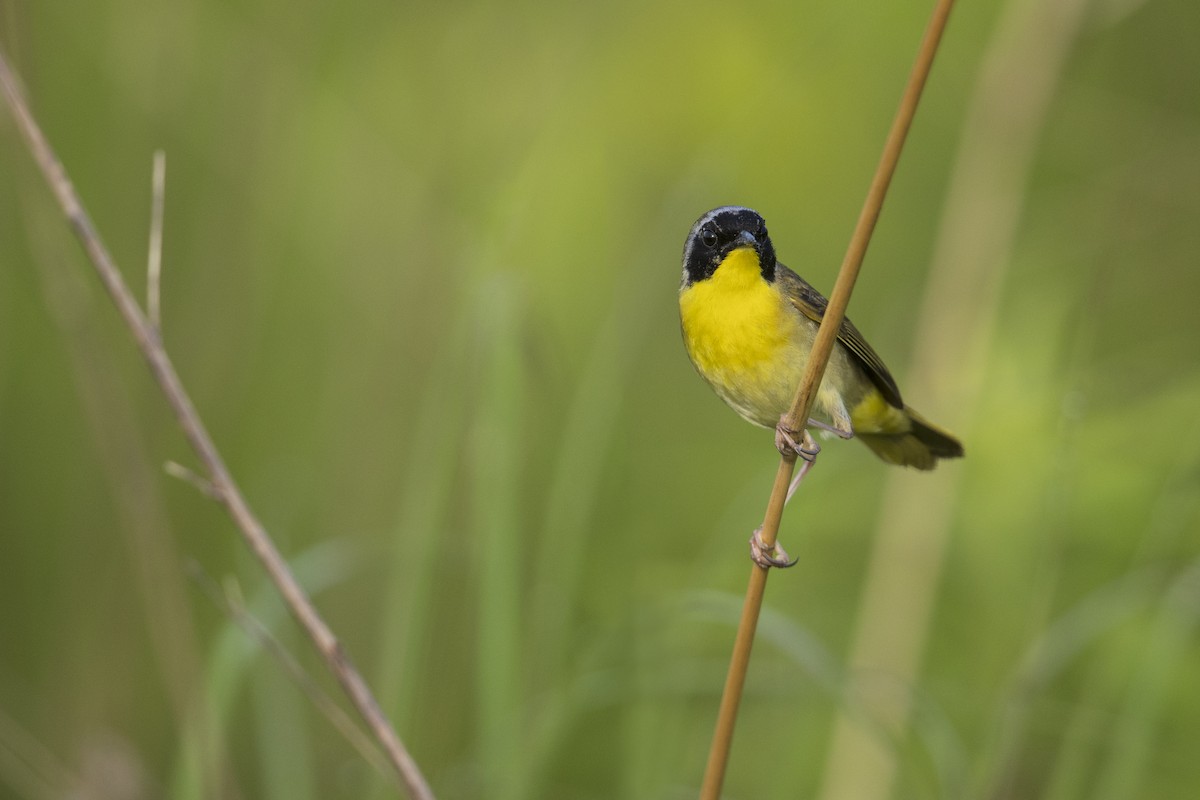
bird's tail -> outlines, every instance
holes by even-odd
[[[950,433],[930,423],[909,407],[905,406],[904,411],[911,424],[909,432],[897,434],[856,434],[877,455],[886,462],[897,465],[910,466],[923,470],[932,470],[939,459],[963,457],[963,445]]]

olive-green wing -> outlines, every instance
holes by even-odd
[[[895,381],[879,356],[867,342],[859,331],[848,318],[844,318],[838,334],[838,339],[856,358],[867,374],[889,403],[898,408],[903,408],[904,404]],[[820,323],[828,304],[827,299],[801,277],[783,265],[777,263],[776,279],[784,293],[796,308],[813,321]]]

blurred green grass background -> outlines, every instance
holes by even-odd
[[[682,241],[695,217],[720,203],[747,204],[764,213],[783,261],[829,291],[932,4],[675,4],[171,2],[25,3],[0,1],[0,40],[24,79],[33,107],[130,283],[143,286],[152,151],[168,153],[162,327],[177,367],[243,489],[356,661],[441,798],[695,797],[748,569],[745,540],[760,518],[776,463],[769,434],[741,423],[694,375],[680,344],[675,298]],[[991,0],[957,8],[849,311],[921,411],[963,434],[969,457],[930,476],[896,478],[861,445],[831,443],[784,521],[782,537],[801,565],[772,579],[726,786],[728,798],[835,797],[839,712],[896,768],[866,798],[1170,798],[1190,796],[1199,781],[1200,441],[1200,269],[1200,16],[1190,0],[1039,3]],[[386,785],[188,575],[196,568],[238,587],[250,609],[332,689],[218,507],[160,471],[163,460],[194,461],[51,200],[5,110],[0,134],[0,797],[387,797]],[[945,488],[945,503],[908,514],[910,528],[944,515],[947,527],[911,587],[931,605],[880,624],[921,654],[913,678],[854,660],[886,493],[924,482]],[[987,54],[1007,46],[1016,70],[991,87],[989,168],[1015,190],[1013,228],[961,303],[990,324],[917,335],[917,310],[933,289],[939,242],[985,243],[1002,203],[959,174]],[[913,379],[928,339],[971,343],[968,368]],[[1025,69],[1050,85],[1045,112],[1025,119]],[[867,688],[881,682],[912,706],[898,723]],[[1028,131],[1028,159],[1004,149],[1009,125]],[[966,204],[984,213],[946,227]]]

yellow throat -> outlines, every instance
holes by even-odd
[[[776,286],[763,278],[757,253],[750,246],[731,251],[712,275],[682,289],[679,300],[685,345],[696,368],[722,398],[743,416],[759,425],[773,425],[787,405],[799,371],[803,366],[803,356],[796,352],[796,344],[805,338],[800,330],[800,321]]]

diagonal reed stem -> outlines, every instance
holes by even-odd
[[[954,1],[938,0],[926,30],[863,208],[859,217],[795,397],[784,424],[789,430],[800,430],[809,415],[870,240]],[[701,800],[718,800],[724,780],[733,733],[766,584],[768,570],[755,564],[752,568],[701,790]],[[795,454],[781,458],[765,514],[761,535],[764,551],[772,551],[776,541],[787,492],[795,465]]]
[[[418,767],[382,711],[363,678],[351,662],[335,635],[320,615],[236,484],[179,378],[161,340],[158,329],[143,312],[102,241],[62,165],[54,153],[29,108],[4,54],[0,51],[0,87],[37,164],[93,266],[125,322],[184,433],[207,473],[215,494],[277,588],[289,608],[381,746],[398,777],[414,800],[432,800],[433,794]]]

